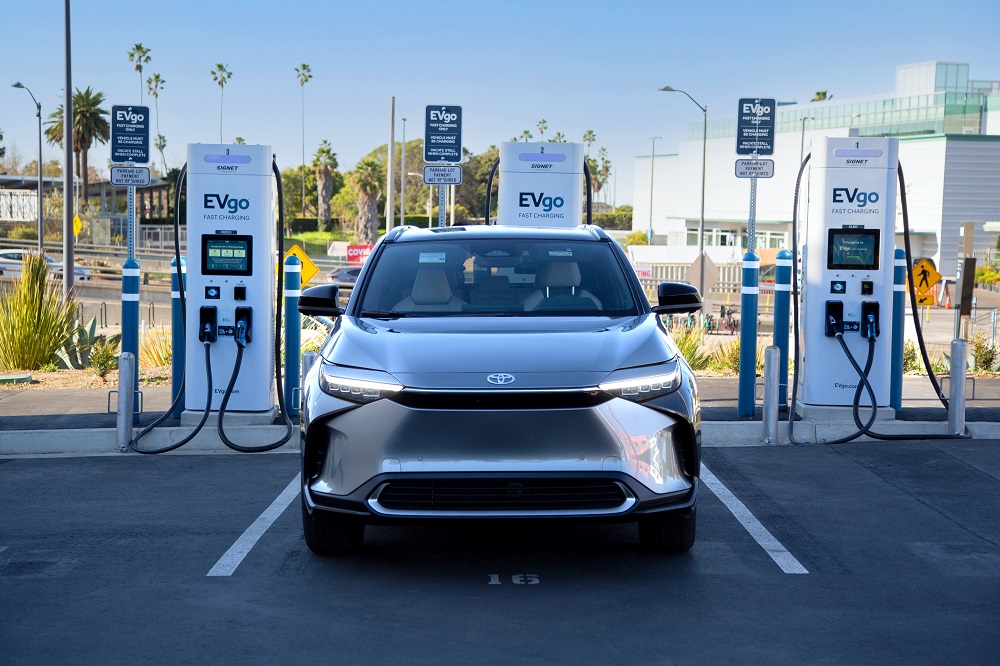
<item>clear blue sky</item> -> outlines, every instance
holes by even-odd
[[[136,41],[152,50],[143,77],[156,72],[167,80],[160,97],[160,131],[168,138],[167,164],[174,167],[184,161],[186,143],[219,140],[219,89],[208,72],[220,61],[235,74],[225,90],[224,139],[272,144],[282,167],[299,164],[301,152],[300,88],[292,68],[308,62],[315,77],[305,86],[307,162],[322,139],[330,140],[343,170],[388,138],[390,96],[396,96],[398,142],[406,116],[408,139],[422,136],[425,104],[458,104],[464,109],[464,145],[476,153],[529,129],[537,136],[538,119],[577,142],[591,128],[617,168],[617,203],[631,203],[633,156],[649,153],[649,136],[661,136],[656,152],[674,152],[689,123],[702,120],[700,111],[682,95],[656,92],[664,84],[683,89],[708,108],[709,119],[734,117],[738,97],[764,96],[786,101],[808,101],[817,89],[844,98],[892,91],[896,65],[931,60],[969,62],[972,79],[1000,79],[1000,55],[995,32],[1000,22],[1000,4],[994,0],[970,0],[956,5],[941,1],[731,2],[505,0],[501,2],[267,1],[82,2],[73,1],[73,86],[103,91],[110,105],[138,103],[139,79],[126,55]],[[5,3],[0,122],[8,149],[14,143],[26,162],[37,156],[37,126],[30,97],[8,85],[17,80],[31,88],[47,116],[63,101],[63,3],[59,0]],[[109,148],[100,145],[91,152],[90,163],[106,173]],[[58,147],[45,145],[45,159],[62,158]]]

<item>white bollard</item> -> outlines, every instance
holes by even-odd
[[[135,368],[135,355],[129,352],[123,352],[119,358],[119,379],[117,395],[118,399],[117,408],[117,441],[120,452],[127,452],[132,438],[133,408],[133,387]]]
[[[767,346],[764,353],[764,385],[762,418],[763,428],[763,443],[770,445],[778,444],[778,417],[779,407],[778,402],[780,381],[779,376],[780,350],[776,345]]]
[[[964,435],[966,427],[966,377],[968,358],[968,343],[963,339],[956,338],[951,342],[951,358],[949,374],[949,396],[948,419],[950,433],[954,435]]]

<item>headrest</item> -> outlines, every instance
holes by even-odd
[[[536,282],[538,287],[559,288],[576,287],[580,285],[581,281],[581,276],[578,264],[577,262],[549,262],[551,263],[541,264],[538,276]]]
[[[419,269],[417,273],[411,295],[413,302],[418,305],[432,305],[449,303],[453,297],[453,293],[449,284],[447,275],[443,269]]]

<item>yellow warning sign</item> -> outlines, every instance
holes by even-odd
[[[82,229],[82,221],[79,215],[74,215],[73,222],[73,230],[74,236],[78,236]]]
[[[928,294],[941,279],[941,274],[937,272],[932,263],[927,259],[923,259],[913,266],[913,272],[910,277],[910,281],[917,294]]]
[[[916,294],[916,302],[918,306],[930,306],[935,304],[936,299],[935,294],[932,292],[928,294]]]
[[[291,248],[284,254],[284,259],[294,255],[301,261],[301,285],[303,289],[309,281],[319,273],[319,268],[312,261],[306,253],[297,244],[293,244]]]

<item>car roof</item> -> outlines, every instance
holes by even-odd
[[[509,238],[514,239],[557,240],[567,240],[598,242],[610,239],[602,228],[592,225],[581,225],[570,228],[489,225],[470,225],[468,226],[436,227],[428,229],[409,226],[398,227],[387,234],[384,242],[393,243],[401,242],[442,241],[451,238],[456,240],[465,239]]]

